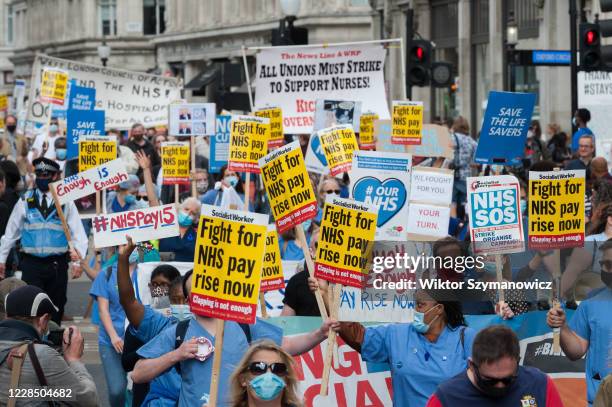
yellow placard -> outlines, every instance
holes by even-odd
[[[86,136],[79,139],[78,143],[79,149],[79,153],[78,162],[79,172],[85,171],[91,168],[96,167],[117,158],[117,142],[115,137],[97,136]]]
[[[5,94],[0,94],[0,111],[7,111],[8,109],[8,96]]]
[[[243,172],[247,172],[259,174],[260,171],[258,161],[261,158],[267,153],[267,143],[270,136],[270,120],[266,118],[262,118],[253,116],[233,116],[230,125],[230,141],[228,167],[229,171]]]
[[[161,147],[162,173],[163,181],[163,185],[188,184],[190,183],[190,149],[189,142],[162,142]]]
[[[251,324],[255,322],[262,272],[267,232],[267,215],[224,209],[208,205],[202,205],[194,258],[194,269],[190,302],[192,312],[200,315]]]
[[[392,144],[416,145],[420,145],[422,141],[423,109],[423,102],[401,101],[394,101],[392,112],[392,131],[391,140]]]
[[[529,204],[528,217],[529,249],[556,249],[572,247],[581,247],[584,243],[585,217],[585,170],[568,170],[570,171],[529,172]]]
[[[40,90],[40,98],[42,102],[60,105],[63,105],[67,93],[68,75],[66,72],[48,69],[44,69],[43,71]]]
[[[274,225],[269,225],[266,237],[266,244],[264,257],[264,261],[262,269],[262,276],[260,288],[262,292],[272,291],[274,290],[283,289],[285,286],[280,253],[277,231]]]
[[[316,198],[304,161],[299,143],[296,141],[280,148],[262,158],[259,163],[263,180],[268,196],[271,210],[275,220],[277,229],[281,233],[298,225],[307,220],[317,216]]]
[[[4,117],[1,117],[0,115],[0,128],[4,128],[5,126],[5,121]]]
[[[270,137],[268,140],[268,148],[274,148],[282,146],[284,143],[284,135],[283,124],[282,109],[278,107],[272,107],[270,108],[265,108],[257,110],[254,115],[258,117],[267,118],[270,120]]]
[[[331,176],[335,176],[341,173],[349,171],[352,165],[353,151],[359,149],[353,129],[350,125],[340,125],[323,129],[318,132],[319,137],[322,148],[327,161]]]
[[[375,236],[378,210],[375,206],[355,201],[327,196],[325,204],[319,236],[315,268],[315,277],[341,284],[360,288],[364,286],[369,267],[369,260]]]
[[[379,119],[378,114],[374,113],[365,113],[360,116],[359,147],[363,150],[374,149],[375,145],[374,134],[374,121]]]

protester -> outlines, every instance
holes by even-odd
[[[321,223],[325,201],[328,195],[340,198],[341,188],[340,184],[336,178],[330,177],[321,178],[319,186],[317,190],[317,214],[313,220],[314,222]]]
[[[302,270],[292,276],[289,280],[285,289],[285,294],[283,300],[283,308],[280,316],[320,316],[320,311],[315,296],[309,286],[309,280],[310,274],[305,260],[302,269]],[[319,237],[318,229],[312,234],[309,245],[309,249],[311,257],[315,258]]]
[[[589,110],[584,108],[580,108],[576,110],[572,119],[572,124],[578,129],[574,133],[572,137],[572,141],[571,145],[573,154],[579,152],[579,140],[582,136],[586,135],[590,135],[593,141],[594,146],[595,138],[592,132],[587,126],[588,123],[591,119],[591,115]]]
[[[4,276],[7,256],[17,240],[21,239],[21,249],[23,253],[20,265],[24,282],[43,288],[59,309],[53,313],[53,321],[60,325],[66,301],[68,258],[72,261],[73,279],[82,273],[78,260],[85,257],[88,242],[77,209],[72,201],[62,206],[64,215],[73,240],[68,242],[49,189],[49,184],[59,179],[59,165],[48,158],[37,158],[33,163],[36,173],[36,189],[28,192],[25,197],[16,204],[9,219],[5,234],[0,241],[0,277]]]
[[[283,260],[300,261],[304,260],[304,254],[301,245],[303,244],[296,239],[296,234],[294,229],[289,229],[282,233],[278,237],[278,241],[281,258]],[[298,227],[302,227],[301,225]]]
[[[454,156],[452,164],[454,171],[453,198],[452,196],[453,208],[452,217],[464,218],[464,211],[463,207],[467,199],[466,178],[472,175],[472,167],[477,145],[476,141],[469,136],[470,129],[468,121],[463,116],[458,116],[453,122],[451,139],[454,147]]]
[[[96,387],[92,377],[81,360],[83,355],[84,339],[79,329],[75,326],[71,326],[64,330],[61,344],[51,344],[43,340],[43,335],[47,332],[52,313],[57,313],[58,309],[44,291],[37,287],[28,285],[18,288],[6,296],[5,306],[7,319],[0,322],[0,400],[9,400],[9,388],[31,389],[41,387],[44,380],[49,388],[69,390],[74,404],[81,406],[98,406]],[[19,369],[17,360],[22,354],[23,362],[17,385],[11,386],[12,369]],[[48,406],[49,402],[38,399],[30,398],[28,405],[35,406]],[[56,350],[54,346],[58,347],[61,351]],[[40,369],[34,367],[40,365]]]
[[[594,156],[595,149],[594,138],[588,135],[583,135],[579,137],[578,142],[577,158],[573,160],[569,161],[565,167],[566,170],[587,170],[587,178],[591,177],[590,176],[590,163]]]
[[[608,164],[607,160],[603,157],[596,157],[592,159],[590,166],[592,181],[596,181],[603,180],[608,182],[612,182],[612,176],[608,170]]]
[[[159,157],[161,157],[161,147],[162,143],[167,141],[167,137],[164,135],[160,134],[158,135],[154,135],[153,137],[149,138],[153,143],[155,150]]]
[[[4,134],[0,139],[2,147],[0,150],[0,154],[6,159],[16,161],[17,158],[20,151],[20,147],[22,146],[23,138],[19,138],[16,133],[17,125],[17,119],[14,115],[10,114],[4,118],[5,125]]]
[[[9,277],[0,281],[0,321],[6,319],[5,299],[7,295],[16,289],[23,286],[28,285],[23,281],[14,277]]]
[[[37,135],[28,154],[28,161],[32,163],[37,158],[44,157],[53,160],[56,158],[54,142],[56,138],[60,136],[58,119],[56,117],[52,117],[49,122],[49,125],[47,129],[41,133]]]
[[[144,137],[145,130],[143,125],[139,123],[134,123],[131,128],[129,138],[127,145],[134,153],[141,151],[150,158],[154,178],[159,170],[161,162],[160,156],[157,153],[153,144]],[[139,176],[142,172],[141,168],[138,172]]]
[[[54,142],[55,154],[55,161],[59,164],[61,172],[62,170],[63,172],[66,164],[67,153],[66,142],[66,137],[57,137]]]
[[[251,345],[232,374],[230,387],[232,404],[233,407],[265,407],[269,406],[290,407],[296,407],[301,404],[297,391],[298,378],[294,368],[292,357],[272,341],[260,341]]]
[[[427,403],[427,407],[444,407],[467,406],[473,407],[490,406],[512,407],[519,406],[564,407],[552,378],[534,367],[519,366],[520,356],[520,348],[517,336],[510,328],[500,325],[494,325],[481,330],[475,337],[472,348],[472,352],[467,369],[439,385],[437,389]]]
[[[244,198],[245,200],[243,182],[236,172],[228,170],[227,165],[223,165],[220,170],[221,181],[215,184],[214,188],[205,193],[201,199],[201,203],[216,206],[221,206],[224,201],[224,195],[228,194],[228,197],[225,197],[226,200],[229,200],[230,188],[234,189],[235,195],[237,195],[237,201],[244,203]],[[243,205],[239,208],[242,209]]]
[[[552,307],[547,314],[547,323],[552,328],[561,328],[560,337],[561,348],[566,356],[571,360],[578,360],[586,355],[586,364],[587,398],[590,407],[593,403],[599,386],[602,380],[612,372],[612,367],[609,363],[609,356],[612,352],[612,315],[610,311],[612,307],[612,240],[608,240],[599,248],[603,256],[599,262],[601,269],[600,277],[605,287],[587,299],[580,303],[570,322],[566,322],[566,313],[561,307]],[[612,214],[608,218],[608,222],[612,221]]]
[[[525,148],[525,159],[529,161],[529,165],[530,165],[541,160],[546,160],[550,158],[549,151],[545,147],[541,139],[542,135],[542,131],[541,126],[538,120],[532,120],[529,130],[528,130]]]
[[[564,167],[571,158],[572,154],[571,149],[567,146],[568,140],[567,134],[563,132],[554,133],[554,134],[548,142],[547,144],[547,148],[549,152],[551,160],[560,167]]]
[[[159,248],[160,252],[174,253],[173,261],[188,262],[193,262],[197,235],[197,231],[196,227],[200,216],[201,203],[197,198],[189,197],[179,205],[178,212],[179,235],[172,237],[160,239],[159,244]]]
[[[196,189],[198,199],[202,202],[204,195],[209,191],[210,181],[210,176],[207,170],[202,168],[197,168],[193,172],[193,178],[195,183]]]
[[[122,144],[122,137],[120,131],[115,129],[111,129],[107,131],[107,136],[115,136],[117,139],[117,158],[120,159],[125,166],[128,174],[137,174],[139,167],[136,157],[133,151],[127,146]]]
[[[111,191],[107,193],[107,198],[106,205],[108,213],[115,213],[128,211],[136,209],[141,209],[146,208],[150,205],[143,201],[139,201],[137,198],[138,191],[140,187],[140,181],[136,175],[129,175],[127,180],[120,183],[117,191]]]

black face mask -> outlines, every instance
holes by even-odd
[[[600,274],[602,282],[608,287],[611,289],[612,289],[612,272],[606,272],[602,270]]]
[[[512,377],[506,378],[500,380],[492,379],[483,379],[480,374],[477,367],[472,364],[474,373],[475,373],[476,383],[480,391],[488,397],[493,398],[500,398],[506,395],[510,389],[510,388],[516,379],[516,377]],[[501,380],[504,384],[504,387],[495,387]]]
[[[6,127],[7,131],[11,133],[15,132],[16,128],[16,125],[6,125]]]

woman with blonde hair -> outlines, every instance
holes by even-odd
[[[297,389],[297,377],[293,365],[293,358],[272,341],[265,340],[253,343],[245,354],[232,376],[231,380],[232,406],[237,407],[257,407],[261,406],[288,407],[299,407],[301,403],[296,393]]]

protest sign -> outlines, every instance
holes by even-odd
[[[285,142],[284,137],[283,125],[282,110],[277,107],[267,107],[256,110],[253,114],[258,117],[268,118],[270,121],[270,137],[268,141],[268,148],[274,148],[282,146]]]
[[[173,103],[169,105],[169,119],[168,134],[171,136],[202,136],[215,134],[215,121],[216,105],[213,103]]]
[[[374,126],[374,121],[379,119],[378,115],[374,113],[369,112],[363,114],[360,116],[359,133],[359,145],[360,149],[365,150],[375,149]]]
[[[467,207],[469,215],[471,240],[474,244],[474,253],[498,254],[523,252],[524,248],[523,225],[520,209],[520,187],[517,179],[511,175],[497,175],[499,176],[467,177]]]
[[[570,170],[566,171],[535,172],[529,171],[529,184],[528,243],[529,249],[542,250],[557,249],[575,247],[582,247],[584,243],[585,217],[585,170]]]
[[[520,164],[524,151],[525,142],[535,103],[536,95],[532,93],[522,93],[490,91],[486,110],[474,160],[478,164],[496,164],[513,165]]]
[[[306,167],[309,172],[313,172],[319,174],[329,174],[329,169],[327,166],[327,160],[323,151],[318,133],[313,133],[309,138],[307,150],[305,160]]]
[[[361,102],[336,100],[318,99],[315,106],[315,117],[314,130],[317,131],[326,128],[338,125],[350,125],[354,131],[358,130],[360,125],[361,106]]]
[[[181,82],[179,78],[152,75],[144,73],[124,70],[46,56],[39,54],[34,61],[29,97],[28,120],[44,124],[48,122],[50,111],[38,100],[42,90],[40,86],[43,67],[49,67],[61,70],[67,73],[71,79],[75,79],[79,85],[95,88],[99,108],[107,112],[107,128],[128,129],[135,123],[141,123],[146,127],[161,125],[166,125],[168,113],[167,106],[173,101],[180,98]]]
[[[266,292],[285,288],[285,282],[284,280],[279,247],[278,237],[275,225],[268,225],[265,246],[265,250],[260,288],[262,292]]]
[[[317,201],[303,159],[299,142],[295,141],[274,151],[259,160],[259,165],[270,203],[271,211],[274,217],[277,229],[280,233],[299,225],[303,222],[316,216],[317,210]]]
[[[58,105],[63,105],[67,94],[68,79],[68,75],[66,72],[45,67],[42,73],[42,77],[40,81],[40,91],[39,98],[40,102]],[[38,82],[32,81],[32,87]],[[30,98],[31,103],[37,99]]]
[[[78,158],[79,160],[79,172],[82,172],[105,163],[117,159],[117,139],[113,136],[83,136],[79,138],[78,146],[79,150]]]
[[[392,116],[392,136],[391,140],[393,144],[421,144],[422,137],[421,132],[423,121],[423,102],[403,101],[393,101]]]
[[[362,287],[365,281],[370,251],[375,234],[378,208],[371,204],[360,203],[355,201],[327,196],[323,213],[315,266],[315,277],[333,282],[355,287]]]
[[[66,136],[67,152],[67,159],[76,158],[79,154],[78,144],[81,137],[86,136],[101,136],[104,134],[105,124],[105,112],[101,110],[93,110],[89,111],[77,111],[68,115]]]
[[[596,71],[588,72],[580,71],[577,75],[577,88],[578,106],[589,110],[591,119],[588,123],[588,127],[596,136],[594,140],[596,144],[596,149],[597,155],[606,158],[610,170],[612,170],[612,135],[609,131],[612,126],[612,117],[609,113],[612,108],[612,92],[608,92],[608,87],[612,80],[612,72]]]
[[[6,93],[2,93],[4,94],[0,94],[0,111],[5,112],[8,110],[9,100],[8,102],[8,97]]]
[[[408,193],[410,186],[411,156],[403,153],[389,153],[361,151],[358,150],[354,152],[352,169],[349,174],[351,182],[350,197],[357,201],[375,205],[379,208],[377,219],[376,240],[385,240],[390,241],[405,240],[406,230],[406,220],[408,213]]]
[[[414,240],[431,240],[431,238],[439,238],[448,236],[448,228],[450,216],[450,207],[440,206],[436,205],[415,203],[411,202],[409,207],[408,222],[409,239]]]
[[[230,171],[254,173],[258,174],[260,171],[258,160],[266,154],[267,150],[267,143],[270,133],[270,120],[266,118],[262,118],[251,116],[233,116],[230,125],[231,132],[229,152],[229,161],[228,168]]]
[[[126,244],[126,235],[129,235],[135,243],[150,240],[176,236],[179,235],[177,210],[174,204],[166,205],[128,211],[118,213],[97,215],[92,218],[92,226],[94,237],[94,244],[96,248],[101,248]]]
[[[255,322],[265,248],[267,229],[267,215],[231,210],[221,209],[207,205],[202,205],[196,244],[190,303],[192,312],[199,315],[251,324]]]
[[[420,145],[405,145],[405,151],[419,157],[444,157],[452,160],[454,157],[454,151],[450,133],[447,127],[431,124],[424,124],[421,131],[422,138]]]
[[[390,118],[386,98],[384,75],[384,64],[387,50],[381,45],[363,44],[329,45],[325,47],[313,47],[269,48],[260,50],[257,56],[255,106],[264,106],[268,104],[280,107],[283,112],[284,131],[289,134],[312,134],[316,100],[326,98],[332,100],[349,100],[361,102],[362,110],[376,112],[382,119]]]
[[[280,316],[284,305],[283,301],[285,296],[285,288],[281,288],[281,289],[269,291],[264,293],[264,300],[266,307],[266,312],[269,317]],[[286,286],[291,278],[300,271],[299,268],[303,263],[303,261],[295,261],[281,260],[281,264],[284,281],[284,286]],[[262,316],[260,307],[258,309],[258,317]]]
[[[376,141],[376,151],[383,151],[403,153],[406,152],[406,145],[392,144],[391,139],[392,124],[391,120],[374,120],[374,137]]]
[[[317,131],[319,137],[320,143],[328,165],[331,176],[335,176],[343,172],[348,172],[351,168],[353,155],[353,151],[358,150],[358,147],[354,132],[350,125],[339,125]]]
[[[209,171],[212,175],[220,172],[222,166],[228,163],[230,136],[230,131],[231,115],[219,115],[216,120],[216,134],[210,137],[210,148]]]
[[[454,174],[452,170],[439,168],[423,167],[413,167],[411,180],[410,197],[410,201],[427,202],[440,205],[450,205],[452,197]]]
[[[74,114],[78,114],[81,112],[70,112],[73,111],[84,111],[94,110],[96,102],[96,89],[77,85],[76,83],[72,83],[69,87],[69,98],[68,111],[67,115]]]
[[[25,80],[20,79],[16,79],[15,84],[13,90],[13,97],[11,110],[13,114],[17,115],[24,110],[25,96],[25,92],[26,84]],[[17,120],[25,122],[25,114],[22,119]]]
[[[190,142],[162,142],[161,147],[162,171],[163,185],[188,184],[190,183]]]
[[[64,204],[81,198],[116,185],[128,179],[128,176],[124,161],[120,159],[115,159],[83,172],[68,176],[52,184],[51,187],[55,189],[60,204]]]

